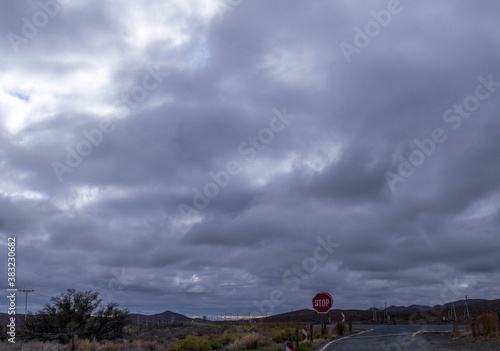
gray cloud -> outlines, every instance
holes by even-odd
[[[310,307],[310,297],[319,290],[331,291],[338,308],[365,308],[384,304],[429,304],[440,298],[447,281],[455,281],[461,294],[479,298],[498,298],[497,237],[499,218],[499,89],[492,92],[457,128],[442,116],[474,93],[480,76],[499,82],[497,1],[483,1],[480,5],[447,1],[439,3],[401,1],[402,10],[348,63],[339,46],[343,42],[353,45],[357,27],[363,30],[376,12],[387,10],[387,2],[314,1],[310,2],[245,1],[219,18],[214,1],[195,1],[187,5],[151,0],[139,4],[70,1],[14,51],[8,33],[23,36],[23,16],[33,23],[33,16],[42,9],[33,1],[8,2],[0,15],[0,85],[0,232],[4,246],[9,235],[18,237],[18,288],[35,288],[30,309],[40,308],[50,296],[70,287],[100,290],[104,296],[138,312],[158,312],[168,309],[191,315],[227,313],[274,313]],[[442,129],[447,139],[392,191],[384,173],[397,172],[402,159],[408,160],[418,147],[415,140],[429,139],[436,128]],[[241,168],[223,185],[205,207],[196,209],[192,199],[214,180],[210,173],[227,172],[228,163],[235,161]],[[313,261],[319,237],[340,244],[324,261]],[[280,130],[274,110],[284,111],[297,116]],[[53,168],[54,161],[67,168],[60,182]],[[273,292],[281,291],[283,298],[270,309]],[[180,204],[190,205],[195,211],[185,214],[178,209]]]

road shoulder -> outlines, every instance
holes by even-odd
[[[363,334],[374,330],[375,329],[371,329],[367,330],[363,330],[357,331],[345,336],[335,338],[320,345],[315,351],[324,351],[332,344],[339,341],[346,339]]]
[[[474,350],[481,351],[496,351],[500,350],[500,340],[483,339],[475,340],[469,337],[454,338],[449,332],[422,332],[414,337],[422,338],[431,346],[433,350],[452,351]]]

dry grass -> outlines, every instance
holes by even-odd
[[[474,320],[467,323],[468,324],[472,334],[473,339],[474,338],[478,338],[481,334],[480,325],[478,321],[476,320]]]
[[[102,344],[99,347],[98,351],[119,351],[123,350],[122,345],[112,342],[106,342]]]
[[[278,329],[293,329],[293,330],[297,329],[301,330],[307,324],[303,323],[299,323],[283,322],[266,322],[264,323],[259,323],[258,326],[259,328]]]
[[[345,323],[339,322],[338,322],[334,325],[333,330],[335,335],[338,336],[342,336],[347,330]]]
[[[479,317],[479,321],[481,328],[482,334],[486,336],[488,336],[494,334],[497,332],[499,323],[497,315],[493,313],[488,313],[490,314],[483,314]]]
[[[231,344],[229,345],[229,349],[232,350],[246,350],[257,349],[259,346],[264,344],[264,341],[260,334],[255,333],[251,333],[253,334],[247,334],[236,340]]]
[[[30,342],[26,344],[23,344],[23,346],[22,350],[25,351],[38,351],[43,349],[45,351],[57,351],[62,350],[63,346],[51,343],[46,343],[35,341],[37,342]],[[2,345],[1,344],[0,349],[5,350],[10,350],[7,348],[1,348],[4,346]],[[16,348],[12,348],[13,351]]]
[[[299,339],[302,335],[300,331],[305,325],[301,323],[220,323],[205,325],[176,325],[167,327],[149,328],[140,328],[134,326],[128,329],[124,339],[100,342],[85,339],[75,340],[75,351],[171,351],[177,349],[184,341],[184,347],[182,351],[204,350],[221,351],[251,350],[268,351],[279,351],[284,349],[284,344],[290,333],[295,340],[296,330],[299,330]],[[23,345],[23,350],[32,351],[71,351],[71,343],[63,345],[55,343],[43,343],[34,341]],[[314,343],[301,343],[298,351],[309,351],[316,348],[328,339],[315,337]],[[0,351],[19,351],[19,343],[11,347],[8,342],[0,343]],[[333,328],[328,328],[328,338],[333,337]],[[197,341],[188,345],[187,339]],[[320,328],[315,328],[316,333]]]

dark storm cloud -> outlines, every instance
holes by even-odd
[[[368,147],[355,147],[349,148],[347,155],[341,155],[341,161],[331,164],[320,174],[315,175],[309,187],[316,196],[327,196],[335,200],[346,203],[352,200],[357,201],[375,199],[379,196],[386,185],[385,179],[380,177],[387,166],[387,162],[375,159]]]
[[[30,22],[41,7],[32,1],[8,2],[1,11],[0,168],[0,233],[19,237],[20,287],[34,288],[33,309],[48,303],[48,297],[70,287],[99,290],[107,298],[139,312],[157,312],[168,309],[188,314],[247,313],[262,314],[309,307],[310,296],[319,290],[331,291],[338,307],[363,308],[383,304],[431,304],[450,283],[460,295],[447,295],[450,299],[465,296],[498,299],[497,241],[499,217],[499,86],[494,83],[481,91],[491,93],[466,117],[445,118],[445,113],[474,94],[481,77],[498,82],[498,2],[465,3],[400,1],[401,10],[347,62],[340,43],[355,45],[356,34],[390,5],[388,1],[359,2],[343,1],[244,1],[220,18],[204,0],[186,5],[151,0],[144,3],[68,2],[16,50],[9,41],[9,32],[22,36],[23,16]],[[392,190],[385,172],[398,173],[402,160],[408,162],[423,140],[431,139],[435,128],[441,128],[447,140],[435,144],[435,150]],[[226,172],[228,162],[238,162],[240,169],[208,202],[208,206],[186,214],[178,210],[181,203],[194,207],[193,198],[215,179],[209,174]],[[317,256],[321,240],[339,244],[322,262]],[[275,110],[295,115],[279,132],[270,130],[278,125]],[[52,166],[55,161],[69,168],[60,181]],[[280,303],[265,304],[277,289],[284,294]],[[272,141],[262,139],[267,129],[272,132]],[[111,123],[113,128],[103,131],[102,122]]]

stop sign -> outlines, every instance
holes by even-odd
[[[313,303],[313,308],[319,313],[327,313],[331,308],[333,304],[333,300],[329,293],[325,293],[327,292],[324,292],[316,294],[312,301]]]

